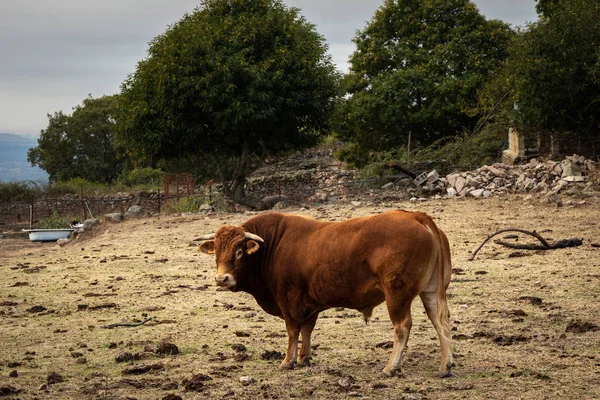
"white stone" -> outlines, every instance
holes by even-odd
[[[464,188],[466,183],[466,179],[464,177],[460,176],[456,179],[456,181],[454,187],[459,194],[463,189]]]
[[[239,378],[240,383],[244,386],[247,386],[251,384],[254,380],[251,378],[247,376],[243,376]]]
[[[468,196],[473,196],[471,197],[479,198],[483,196],[483,193],[486,191],[483,189],[476,189],[467,193]]]

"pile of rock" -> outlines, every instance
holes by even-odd
[[[424,191],[432,191],[442,186],[446,188],[446,197],[466,196],[475,197],[488,197],[493,195],[511,193],[529,193],[556,194],[562,191],[569,190],[573,192],[589,192],[594,191],[593,184],[589,179],[589,174],[598,169],[598,163],[580,156],[574,155],[565,158],[562,162],[548,161],[541,162],[536,159],[530,160],[527,164],[512,166],[499,163],[488,166],[484,166],[474,171],[453,173],[430,184],[433,188],[424,184]]]

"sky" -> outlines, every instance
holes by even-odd
[[[0,0],[0,132],[35,137],[48,125],[47,115],[59,111],[68,114],[89,95],[96,97],[118,93],[125,78],[135,70],[137,63],[146,56],[149,41],[200,4],[199,0]],[[332,59],[340,71],[347,72],[347,61],[354,48],[352,40],[357,30],[363,29],[384,0],[282,0],[287,6],[300,8],[301,12],[327,40]],[[516,27],[536,20],[535,0],[473,0],[487,19],[500,19]]]

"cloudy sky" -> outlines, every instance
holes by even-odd
[[[0,0],[0,124],[0,133],[14,133],[36,137],[48,124],[47,114],[61,110],[69,115],[72,109],[90,94],[94,97],[118,93],[121,82],[135,69],[137,62],[145,57],[149,41],[200,4],[200,0]],[[343,71],[347,71],[347,59],[353,50],[352,38],[357,29],[361,29],[385,0],[283,0],[287,5],[297,7],[310,22],[314,23],[327,40],[334,63]],[[516,26],[536,20],[535,0],[473,0],[487,18],[501,19]]]

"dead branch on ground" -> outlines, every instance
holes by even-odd
[[[148,318],[138,323],[115,323],[101,326],[101,328],[110,329],[112,329],[116,327],[133,327],[142,325],[146,323],[151,320],[152,320],[152,318]]]
[[[473,261],[476,255],[479,251],[490,239],[499,234],[506,232],[518,232],[527,234],[532,236],[539,240],[543,245],[531,244],[520,244],[507,242],[500,240],[493,241],[497,243],[513,249],[538,250],[547,250],[579,246],[583,243],[582,239],[574,238],[570,239],[558,240],[551,244],[549,243],[535,231],[528,231],[523,229],[513,228],[509,228],[500,230],[488,236],[478,247],[473,253],[469,259],[469,261]]]

